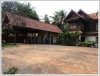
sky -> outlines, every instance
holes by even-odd
[[[57,11],[62,10],[62,9],[66,11],[66,14],[68,14],[72,8],[74,10],[77,12],[80,8],[81,9],[85,12],[89,14],[90,13],[97,12],[99,9],[99,1],[20,1],[20,2],[24,3],[22,2],[27,3],[29,2],[34,9],[35,6],[35,9],[37,12],[40,18],[41,18],[46,14],[49,16],[53,16],[54,12]]]

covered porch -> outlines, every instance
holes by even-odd
[[[19,26],[13,26],[14,32],[15,32],[15,36],[14,37],[10,35],[8,37],[4,36],[5,38],[3,39],[7,42],[11,42],[22,43],[28,43],[41,44],[56,44],[57,40],[57,36],[58,34],[53,32],[49,32],[47,31],[41,30],[30,28],[23,27]]]
[[[21,16],[13,14],[14,13],[6,12],[6,15],[3,22],[3,27],[6,28],[4,27],[8,28],[8,30],[12,30],[13,31],[8,34],[8,33],[7,31],[6,35],[2,35],[2,40],[5,40],[7,42],[24,43],[32,43],[47,44],[56,44],[58,38],[57,37],[58,34],[62,32],[59,28],[55,25],[50,24],[35,20]],[[12,29],[9,29],[10,27]]]

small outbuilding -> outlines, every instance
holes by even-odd
[[[7,42],[13,42],[14,40],[18,43],[40,43],[51,44],[55,44],[57,42],[58,34],[62,32],[56,25],[53,25],[39,21],[32,19],[28,18],[18,15],[12,13],[6,12],[6,14],[3,21],[2,26],[2,28],[7,28],[12,29],[9,31],[13,31],[13,32],[15,36],[11,35],[11,33],[8,35],[2,33],[2,40],[5,40]]]

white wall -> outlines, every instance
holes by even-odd
[[[86,36],[85,39],[85,41],[96,41],[96,36]]]
[[[53,37],[53,43],[55,44],[57,41],[57,39],[54,35]]]

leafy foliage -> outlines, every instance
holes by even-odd
[[[43,19],[45,23],[49,23],[50,25],[50,21],[49,18],[47,14],[46,13]]]
[[[93,41],[85,41],[80,43],[81,46],[90,47],[96,43]]]
[[[20,15],[31,18],[36,20],[40,20],[39,19],[38,15],[35,9],[33,9],[29,3],[27,4],[16,2],[3,2],[2,5],[2,12],[3,16],[6,14],[3,14],[7,11],[8,12],[10,12]]]
[[[79,43],[79,34],[80,36],[81,32],[66,32],[64,33],[65,32],[59,34],[59,44],[68,45],[75,45]]]
[[[63,26],[66,25],[63,21],[64,20],[66,16],[66,12],[63,10],[59,10],[61,11],[57,11],[55,12],[53,17],[50,17],[54,20],[52,20],[52,24],[56,25],[62,30],[63,30]]]
[[[18,72],[18,68],[16,67],[13,67],[9,68],[10,69],[6,72],[3,73],[5,74],[16,74]]]

